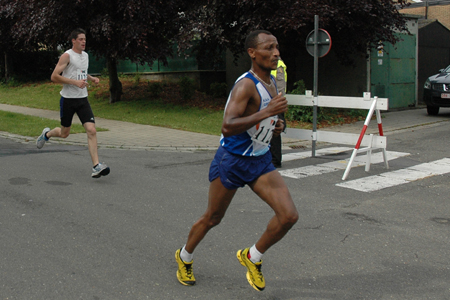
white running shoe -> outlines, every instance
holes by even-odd
[[[50,128],[44,128],[41,135],[37,138],[36,144],[38,149],[41,149],[44,145],[47,140],[48,142],[48,140],[45,136],[46,133],[50,131]]]
[[[110,169],[107,165],[103,163],[99,163],[97,166],[92,169],[92,178],[100,178],[101,176],[105,176],[109,174],[110,173]]]

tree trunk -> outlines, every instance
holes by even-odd
[[[107,65],[109,76],[109,81],[110,99],[109,103],[113,103],[117,102],[121,100],[122,90],[122,84],[119,79],[118,77],[117,70],[117,64],[116,59],[112,58],[108,58],[107,61]]]
[[[5,72],[5,80],[8,81],[9,77],[10,70],[8,61],[9,57],[6,51],[4,53],[4,60],[5,66],[4,64]]]

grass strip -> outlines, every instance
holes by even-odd
[[[56,120],[49,119],[33,116],[10,112],[0,111],[0,131],[8,132],[14,134],[32,137],[36,137],[40,135],[45,127],[48,127],[52,129],[56,127],[60,127],[60,122]],[[79,124],[73,124],[71,128],[71,134],[81,133],[85,133],[85,130],[83,126]],[[99,131],[107,131],[107,129],[101,128],[95,128]]]
[[[220,135],[223,116],[223,111],[193,107],[189,107],[170,103],[166,103],[161,99],[150,99],[144,95],[135,97],[132,101],[122,101],[111,104],[105,96],[107,89],[107,85],[100,85],[98,86],[92,86],[89,95],[89,101],[95,116],[98,117],[113,120],[118,120],[140,124],[158,126],[188,131],[216,135]],[[35,108],[51,110],[59,110],[59,93],[61,86],[56,84],[48,83],[38,83],[14,87],[0,86],[0,103]],[[24,124],[23,126],[31,127],[31,125]]]

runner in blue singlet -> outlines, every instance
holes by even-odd
[[[237,251],[237,257],[239,261],[247,270],[246,277],[251,286],[261,292],[265,287],[265,281],[261,271],[261,257],[270,247],[281,239],[298,220],[298,214],[285,182],[272,164],[269,146],[272,135],[279,135],[284,127],[282,120],[278,120],[277,115],[286,112],[287,108],[286,98],[277,92],[276,86],[273,78],[270,74],[271,70],[276,69],[280,53],[277,40],[270,32],[259,30],[249,34],[245,42],[247,51],[252,61],[251,70],[239,77],[230,93],[225,109],[220,144],[210,168],[209,178],[211,183],[209,193],[207,210],[199,220],[192,226],[185,246],[175,252],[175,257],[178,265],[177,276],[180,283],[184,285],[195,285],[195,279],[192,268],[193,262],[193,251],[210,229],[219,224],[238,188],[247,184],[254,192],[274,210],[275,215],[269,222],[266,230],[253,246]]]

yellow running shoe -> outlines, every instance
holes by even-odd
[[[181,258],[180,255],[181,249],[178,249],[175,254],[175,258],[178,265],[177,276],[177,278],[181,284],[188,286],[190,286],[195,285],[196,281],[192,269],[193,261],[189,263],[185,263]]]
[[[260,291],[264,290],[265,286],[265,280],[263,275],[261,271],[262,261],[254,263],[248,258],[249,247],[242,250],[238,250],[237,257],[240,263],[247,268],[246,278],[251,286],[257,290]]]

